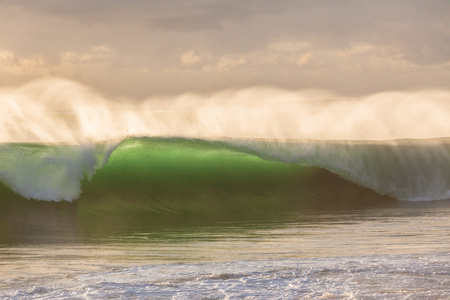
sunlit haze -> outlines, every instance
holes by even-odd
[[[427,138],[446,137],[450,131],[450,92],[436,90],[409,92],[387,92],[351,99],[316,90],[293,91],[271,88],[250,88],[238,90],[226,90],[206,96],[199,94],[185,94],[177,96],[151,97],[138,102],[132,100],[112,101],[75,82],[58,79],[48,79],[30,83],[19,88],[0,90],[1,118],[4,125],[0,129],[0,142],[50,142],[79,143],[118,140],[131,136],[154,136],[208,138],[232,137],[236,138],[295,139],[362,140],[386,140],[410,138]]]
[[[1,0],[0,5],[0,86],[20,85],[45,77],[54,77],[72,80],[93,89],[106,96],[109,100],[119,98],[142,99],[155,96],[191,93],[211,94],[224,90],[266,86],[295,91],[309,89],[329,90],[347,96],[363,96],[388,91],[405,91],[431,89],[447,89],[450,81],[450,3],[445,0],[437,1],[403,0],[355,1],[297,1],[228,1],[206,0],[170,1],[138,0],[123,1],[115,0],[78,1],[30,0]]]
[[[79,142],[120,139],[130,136],[232,137],[245,138],[378,140],[446,137],[450,131],[450,81],[450,5],[448,1],[226,1],[201,0],[179,1],[103,1],[53,1],[0,1],[0,96],[1,114],[0,142]]]

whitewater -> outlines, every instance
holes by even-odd
[[[317,90],[291,91],[268,87],[221,91],[210,95],[190,94],[154,97],[144,99],[108,98],[81,84],[63,79],[50,78],[0,90],[0,297],[15,299],[91,299],[96,298],[213,299],[305,299],[309,298],[444,299],[450,297],[449,217],[450,207],[450,92],[443,90],[388,92],[354,98]]]

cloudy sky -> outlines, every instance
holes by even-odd
[[[188,92],[209,93],[226,89],[267,86],[291,90],[308,89],[326,89],[347,95],[362,95],[389,90],[446,89],[450,88],[450,0],[380,0],[374,1],[342,0],[150,0],[0,0],[0,86],[19,85],[39,78],[52,77],[71,79],[93,88],[108,96],[140,98],[163,94],[178,94]]]

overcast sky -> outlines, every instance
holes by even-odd
[[[389,90],[450,89],[450,0],[378,0],[374,1],[352,0],[177,0],[0,0],[0,86],[20,84],[44,77],[57,77],[71,79],[96,89],[110,97],[142,97],[190,92],[210,93],[224,89],[269,86],[293,90],[316,88],[332,90],[347,95],[360,95]]]

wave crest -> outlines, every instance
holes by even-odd
[[[84,178],[91,179],[95,171],[106,163],[109,156],[117,145],[102,145],[56,146],[24,144],[0,145],[0,179],[4,182],[15,192],[28,199],[32,198],[42,200],[60,201],[62,200],[71,201],[75,199],[79,196],[81,187],[81,182]]]
[[[95,191],[100,182],[106,194],[112,194],[108,187],[126,195],[137,191],[147,197],[159,198],[161,191],[177,194],[178,189],[200,194],[208,189],[221,195],[227,186],[236,186],[243,194],[255,192],[254,186],[272,185],[278,189],[296,189],[305,184],[303,177],[291,177],[289,164],[326,169],[358,185],[371,189],[381,195],[388,195],[403,200],[437,200],[448,199],[450,195],[450,139],[402,140],[388,142],[322,141],[302,140],[281,142],[268,140],[244,139],[231,139],[197,140],[170,138],[130,138],[120,144],[66,145],[9,144],[0,146],[0,179],[14,191],[27,198],[58,201],[63,200],[72,201],[80,196],[82,180],[94,178],[93,182],[85,184],[89,191]],[[99,181],[94,173],[106,164]],[[319,192],[334,194],[335,190],[321,191],[320,185],[314,187]],[[281,166],[274,168],[268,161],[282,162]],[[298,181],[286,186],[283,181]],[[148,190],[147,186],[155,186],[157,191]],[[240,181],[244,173],[250,178]],[[114,158],[112,162],[107,163],[112,153]],[[301,189],[293,194],[303,195]],[[284,177],[277,178],[279,170]],[[325,188],[329,182],[323,182]]]

